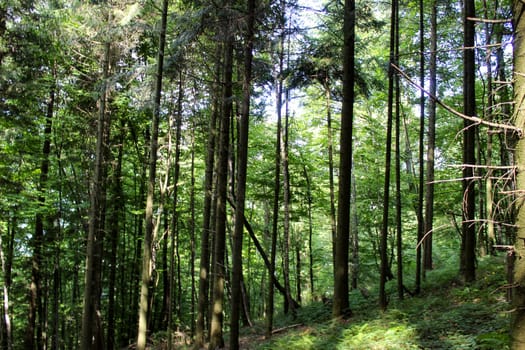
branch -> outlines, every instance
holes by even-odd
[[[451,113],[464,119],[469,120],[475,123],[501,129],[511,130],[517,133],[519,138],[522,138],[523,134],[523,129],[510,125],[497,123],[486,121],[478,117],[472,116],[468,116],[458,111],[447,105],[435,96],[433,95],[413,80],[397,66],[395,64],[391,64],[392,68],[393,68],[403,77],[411,84],[423,92],[429,97],[446,110]]]
[[[472,17],[467,17],[467,20],[478,22],[487,23],[496,23],[494,24],[503,23],[509,23],[513,20],[511,19],[487,19]]]
[[[268,270],[271,271],[271,265],[270,261],[261,244],[257,238],[250,224],[244,214],[243,215],[244,225],[249,234],[253,241],[256,248],[260,254]],[[286,299],[286,291],[279,281],[275,275],[273,281],[275,286]],[[234,210],[236,207],[234,201],[228,196],[227,201]],[[300,305],[293,297],[291,301],[295,309],[299,309]]]

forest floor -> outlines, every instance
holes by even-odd
[[[395,280],[388,283],[388,291],[391,299],[386,312],[381,312],[377,304],[376,291],[370,288],[370,295],[367,299],[358,291],[353,291],[350,299],[353,315],[349,320],[331,320],[331,306],[316,301],[300,308],[295,317],[287,316],[276,316],[275,333],[271,340],[264,339],[264,326],[262,321],[251,328],[244,328],[242,332],[241,348],[245,350],[302,350],[397,349],[509,349],[510,304],[506,300],[506,284],[504,255],[494,256],[478,260],[477,281],[469,285],[462,284],[458,277],[457,268],[453,269],[447,266],[427,272],[419,297],[407,295],[400,301],[395,290]]]

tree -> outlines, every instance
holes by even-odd
[[[396,27],[398,11],[398,5],[396,0],[392,1],[391,14],[390,52],[389,80],[388,91],[387,121],[386,132],[385,163],[384,172],[385,170],[383,197],[383,218],[379,245],[380,267],[379,302],[381,310],[386,311],[388,303],[385,286],[389,278],[388,252],[387,252],[389,220],[390,194],[391,160],[392,129],[394,109],[394,101],[395,83],[393,66],[396,62]]]
[[[229,141],[230,122],[232,111],[232,104],[233,88],[232,84],[233,66],[233,48],[234,40],[231,26],[226,26],[222,32],[224,43],[224,58],[223,62],[224,72],[222,96],[222,107],[220,123],[217,176],[215,232],[214,239],[215,243],[214,247],[213,266],[215,275],[213,280],[211,322],[210,329],[210,343],[209,347],[213,349],[224,347],[223,328],[224,292],[226,279],[225,256],[226,232],[227,215],[226,210],[228,179]],[[221,11],[227,11],[227,1]],[[227,14],[223,13],[225,19]],[[230,23],[226,19],[225,23]]]
[[[430,98],[428,106],[427,157],[426,168],[425,212],[425,227],[424,232],[425,236],[424,243],[424,254],[423,265],[424,269],[429,270],[433,269],[432,250],[432,237],[434,210],[434,190],[435,168],[436,120],[436,104],[435,99]],[[437,57],[437,2],[433,0],[431,4],[430,31],[430,46],[429,73],[428,77],[429,81],[429,91],[431,95],[437,96],[437,73],[436,71]]]
[[[145,226],[144,247],[142,259],[142,278],[140,287],[139,320],[137,342],[137,349],[144,350],[146,346],[147,333],[148,327],[148,311],[149,299],[148,297],[152,271],[151,270],[153,247],[155,242],[153,216],[153,206],[156,178],[158,140],[162,90],[163,69],[166,38],[166,33],[168,9],[168,0],[162,0],[161,21],[160,28],[158,50],[156,75],[155,80],[154,107],[151,125],[151,129],[152,133],[151,138],[149,160],[149,175],[145,215]]]
[[[104,222],[106,202],[105,179],[106,170],[107,140],[109,136],[109,114],[107,110],[108,89],[107,82],[110,72],[110,57],[111,43],[107,40],[104,44],[104,53],[102,65],[103,75],[103,80],[101,94],[99,98],[99,105],[96,140],[95,161],[93,180],[93,188],[91,192],[91,202],[87,243],[86,264],[83,311],[82,316],[81,349],[85,350],[103,347],[102,321],[100,315],[101,273],[100,269],[102,262],[102,244],[105,230]]]
[[[525,129],[525,111],[523,104],[525,100],[525,17],[522,16],[525,12],[525,6],[522,1],[514,0],[513,5],[514,33],[514,100],[515,102],[513,120],[513,125],[523,130]],[[522,135],[517,141],[514,152],[515,158],[515,165],[517,170],[516,181],[516,227],[514,251],[514,256],[519,257],[525,255],[525,246],[523,238],[525,235],[525,199],[523,192],[525,189],[525,171],[523,171],[525,164],[525,140]],[[512,323],[511,332],[513,349],[525,349],[525,291],[524,287],[525,279],[525,260],[517,258],[514,267],[514,279],[515,287],[513,293],[513,302],[514,310],[512,314]]]
[[[230,350],[239,349],[239,323],[242,300],[241,289],[243,271],[242,257],[246,185],[248,153],[249,127],[250,102],[251,94],[252,67],[254,39],[255,13],[256,0],[249,0],[247,4],[247,18],[244,48],[243,93],[239,126],[239,136],[237,152],[237,179],[236,198],[237,204],[235,214],[235,222],[233,235],[232,264],[232,301],[230,340]]]
[[[470,119],[464,119],[463,130],[463,191],[464,195],[463,206],[462,235],[461,264],[460,268],[463,278],[468,282],[475,281],[476,239],[475,210],[475,200],[476,196],[475,189],[474,169],[476,162],[476,155],[475,150],[477,127]],[[464,114],[468,116],[476,116],[475,73],[475,22],[471,19],[475,17],[475,0],[464,0],[464,15],[463,22],[464,26],[463,71],[463,100]]]
[[[339,183],[336,244],[334,274],[334,296],[332,313],[333,317],[347,316],[351,314],[349,302],[349,275],[348,270],[349,252],[350,216],[352,152],[353,113],[354,93],[354,74],[355,21],[355,0],[345,0],[344,11],[344,20],[343,35],[344,39],[343,54],[343,99],[341,115],[340,156],[339,173],[340,171]]]

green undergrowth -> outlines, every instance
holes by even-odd
[[[289,317],[278,317],[276,327],[281,328],[270,341],[256,336],[256,329],[246,330],[243,348],[257,350],[336,349],[340,350],[355,349],[509,349],[509,306],[505,299],[504,261],[502,256],[480,259],[477,271],[477,281],[468,285],[463,284],[457,277],[457,270],[439,269],[428,272],[419,296],[405,296],[404,300],[399,300],[395,291],[395,281],[389,282],[390,301],[386,312],[382,313],[377,306],[376,290],[371,290],[370,297],[364,298],[359,291],[353,291],[351,297],[353,316],[347,320],[331,320],[331,306],[316,302],[302,307],[295,318]]]

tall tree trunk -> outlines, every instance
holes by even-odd
[[[331,227],[332,249],[332,262],[335,267],[336,236],[337,231],[336,218],[335,195],[334,172],[333,147],[332,113],[331,106],[331,93],[328,74],[327,75],[324,88],[325,88],[325,98],[327,122],[327,131],[328,153],[329,181],[330,205],[330,221]]]
[[[422,268],[422,255],[421,242],[423,238],[425,225],[423,213],[424,205],[424,154],[425,102],[425,94],[421,89],[420,94],[420,119],[419,142],[419,146],[418,157],[419,161],[418,198],[416,209],[417,223],[418,221],[417,230],[416,266],[416,283],[415,294],[420,293]],[[419,71],[420,85],[424,87],[425,77],[425,60],[424,51],[425,47],[424,42],[424,0],[419,0],[419,28],[420,54]]]
[[[395,110],[395,170],[396,216],[396,245],[397,277],[397,286],[398,296],[401,301],[404,297],[403,272],[402,224],[402,205],[401,182],[401,148],[400,144],[401,140],[401,132],[400,89],[399,75],[395,74],[394,78]],[[394,56],[395,64],[399,65],[399,9],[397,1],[394,15],[393,13],[394,29],[395,33],[394,36]]]
[[[180,172],[181,137],[182,125],[182,104],[183,94],[182,71],[179,74],[179,80],[176,117],[175,124],[175,128],[176,132],[175,137],[175,154],[173,180],[173,208],[170,237],[169,272],[167,293],[165,302],[167,311],[168,348],[168,349],[172,349],[173,306],[174,297],[175,265],[175,248],[180,243],[176,239],[178,236],[178,220],[179,216],[177,211],[178,205],[178,192]]]
[[[154,108],[151,126],[151,137],[149,161],[149,173],[145,215],[145,231],[143,247],[142,266],[142,275],[140,292],[139,311],[139,319],[137,341],[137,350],[145,350],[146,344],[148,326],[147,322],[148,316],[149,289],[151,277],[152,259],[152,251],[155,237],[154,236],[153,207],[155,188],[158,139],[163,72],[164,55],[166,36],[167,17],[168,7],[168,0],[162,0],[162,6],[161,23],[159,37],[154,103]]]
[[[285,120],[283,133],[281,133],[281,156],[283,180],[283,252],[283,274],[286,296],[284,306],[284,312],[287,313],[290,311],[294,314],[295,310],[292,299],[292,295],[290,281],[290,250],[291,244],[290,221],[290,204],[291,206],[289,163],[289,141],[289,112],[288,108],[289,98],[289,92],[285,87]]]
[[[220,134],[217,182],[216,212],[214,244],[215,248],[213,262],[214,266],[213,297],[212,304],[210,336],[210,343],[209,348],[214,349],[224,347],[223,330],[224,292],[226,275],[225,264],[226,226],[227,217],[226,208],[228,177],[229,141],[230,120],[232,112],[232,96],[233,92],[232,88],[233,54],[233,36],[231,33],[231,28],[227,28],[225,33],[226,37],[224,53],[224,71],[223,92]]]
[[[343,98],[341,116],[340,154],[339,175],[339,182],[337,226],[334,284],[333,317],[347,316],[351,314],[349,302],[349,275],[348,271],[349,253],[350,218],[351,187],[352,171],[352,155],[353,111],[354,95],[355,29],[356,16],[354,0],[345,0],[343,34],[344,39],[343,54]]]
[[[425,225],[424,234],[426,235],[424,243],[424,253],[423,266],[425,270],[430,270],[433,268],[432,249],[432,237],[434,210],[434,160],[435,146],[436,100],[431,98],[428,107],[428,127],[427,150],[426,185],[425,198]],[[437,0],[432,0],[431,6],[430,29],[430,48],[429,71],[429,91],[432,96],[437,96],[437,81],[436,77],[437,51]]]
[[[486,159],[485,163],[487,167],[487,172],[485,178],[485,188],[486,234],[483,240],[480,239],[479,245],[480,247],[480,254],[485,255],[486,253],[495,254],[493,246],[495,243],[494,218],[495,220],[494,209],[494,199],[493,184],[492,180],[493,172],[492,166],[493,162],[493,146],[494,140],[493,133],[493,128],[489,127],[487,132],[486,151]],[[491,47],[493,34],[495,30],[494,25],[488,22],[484,24],[484,28],[486,39],[487,50],[485,63],[487,67],[487,84],[488,88],[486,94],[487,101],[485,109],[485,118],[489,121],[493,121],[495,112],[495,99],[498,91],[494,88],[494,74],[492,66],[493,52]],[[487,20],[491,20],[489,13],[488,5],[486,0],[484,0],[484,15]],[[483,231],[484,230],[480,230],[480,237]],[[497,3],[493,6],[498,6]]]
[[[244,222],[245,199],[248,155],[249,125],[250,102],[251,94],[252,66],[254,35],[255,17],[255,8],[256,4],[255,0],[248,0],[247,5],[247,23],[244,47],[243,95],[239,125],[239,135],[237,153],[237,181],[236,196],[237,204],[235,212],[235,219],[233,235],[232,260],[232,283],[230,339],[230,349],[235,350],[239,349],[239,324],[241,307],[243,300],[241,290],[241,286],[243,270],[242,257]]]
[[[460,270],[465,281],[470,282],[475,281],[475,276],[476,226],[474,221],[475,217],[475,200],[476,196],[475,191],[474,168],[476,163],[475,150],[476,134],[477,126],[472,121],[465,119],[463,127],[463,194],[462,247],[460,263],[461,262]],[[475,83],[475,53],[474,49],[475,41],[475,22],[469,18],[475,18],[475,0],[463,0],[464,8],[464,46],[463,89],[463,94],[464,114],[468,116],[476,116]]]
[[[110,221],[110,233],[109,272],[108,300],[107,333],[107,350],[113,350],[115,346],[115,340],[116,322],[115,318],[116,312],[116,288],[118,247],[120,230],[120,216],[124,211],[124,195],[122,185],[122,168],[124,140],[124,123],[121,123],[121,130],[118,136],[118,153],[116,161],[114,165],[112,183],[113,187],[111,204],[112,208],[112,218]]]
[[[196,327],[195,316],[196,288],[195,267],[196,249],[195,226],[196,207],[195,198],[195,150],[196,146],[195,139],[195,134],[196,122],[194,118],[191,133],[191,174],[190,205],[190,214],[191,218],[190,227],[191,262],[190,270],[191,276],[191,324],[191,334],[194,335]]]
[[[200,252],[199,279],[199,289],[197,309],[197,318],[195,336],[195,343],[196,347],[200,347],[204,346],[205,338],[206,319],[208,314],[208,299],[210,280],[210,237],[212,210],[212,205],[215,158],[217,135],[218,103],[218,98],[215,96],[209,122],[205,171],[204,190],[205,194],[203,208],[203,217]],[[215,75],[218,83],[220,80],[221,64],[217,61]],[[219,57],[222,45],[217,44],[216,56]],[[217,82],[214,91],[218,91]]]
[[[84,296],[81,338],[81,350],[100,348],[103,341],[101,330],[102,323],[99,312],[100,300],[101,273],[100,269],[102,260],[102,244],[104,233],[104,214],[106,203],[105,182],[107,146],[106,142],[109,136],[110,117],[106,107],[108,94],[107,80],[109,76],[110,66],[111,44],[105,42],[103,65],[103,84],[101,96],[99,102],[99,115],[98,119],[93,184],[91,192],[91,205],[89,217],[89,226],[88,231]]]
[[[39,207],[35,219],[35,230],[32,242],[33,252],[32,261],[31,280],[29,294],[29,309],[28,324],[26,332],[25,349],[34,349],[36,344],[36,349],[44,349],[43,329],[44,325],[44,314],[42,302],[42,288],[41,281],[43,268],[42,263],[43,256],[44,232],[44,221],[45,215],[43,212],[46,199],[49,171],[49,159],[51,147],[51,142],[52,122],[54,110],[55,98],[55,88],[53,85],[50,91],[45,120],[44,135],[44,139],[42,151],[42,158],[40,168],[40,176],[38,188],[39,191],[38,198]]]
[[[266,310],[266,338],[270,338],[272,334],[274,310],[274,285],[276,278],[275,274],[276,268],[276,255],[278,231],[279,209],[280,209],[279,200],[281,185],[281,168],[282,156],[281,152],[282,144],[282,92],[283,88],[282,79],[279,79],[279,75],[283,71],[284,53],[284,38],[285,16],[285,1],[281,0],[280,4],[281,8],[280,28],[280,32],[278,52],[279,60],[279,67],[277,72],[275,72],[274,80],[276,83],[276,113],[277,119],[276,142],[275,162],[274,185],[271,242],[269,278],[268,281],[268,298]]]
[[[307,169],[306,164],[303,163],[303,174],[306,182],[307,188],[307,205],[308,227],[308,242],[309,264],[309,272],[310,294],[312,298],[315,294],[314,283],[314,274],[313,269],[314,263],[313,240],[313,229],[312,206],[313,201],[312,197],[311,184],[309,175]]]
[[[514,265],[514,276],[512,324],[511,328],[512,344],[512,349],[525,349],[525,259],[519,259],[525,255],[525,243],[523,237],[525,237],[525,197],[522,195],[525,190],[525,138],[520,134],[514,152],[516,169],[517,173],[516,178],[516,192],[515,197],[516,219],[515,224],[516,230],[515,235],[514,254],[517,258]],[[514,0],[513,5],[514,43],[514,100],[515,104],[514,108],[513,123],[517,128],[525,129],[525,33],[525,5],[522,1]]]
[[[389,218],[390,195],[391,159],[392,129],[394,101],[394,72],[392,67],[396,62],[395,52],[396,36],[397,0],[393,0],[391,8],[391,20],[390,43],[390,56],[389,79],[388,92],[386,138],[385,169],[383,200],[383,218],[381,231],[379,252],[380,256],[380,272],[379,295],[379,302],[382,312],[386,310],[388,302],[385,287],[387,281],[389,268],[387,250]]]

